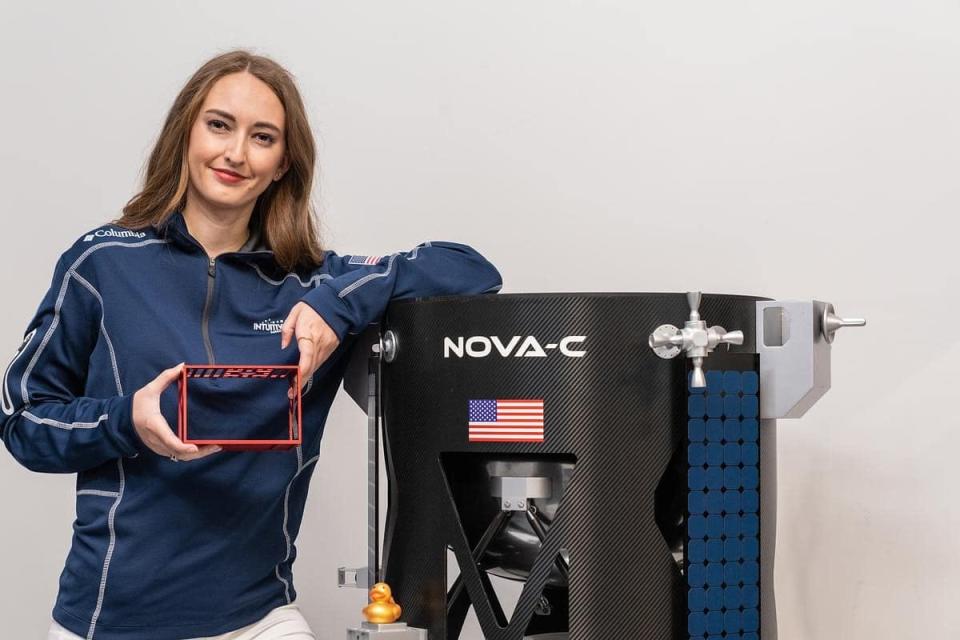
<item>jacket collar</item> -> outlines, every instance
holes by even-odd
[[[159,234],[173,242],[187,249],[203,252],[203,247],[188,231],[182,212],[178,210],[171,214],[166,221],[158,230]],[[268,248],[263,240],[259,215],[255,214],[251,219],[250,236],[246,243],[237,251],[224,255],[233,255],[239,257],[261,258],[260,257],[273,259],[273,251]]]

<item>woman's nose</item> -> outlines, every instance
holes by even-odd
[[[227,162],[234,165],[238,165],[243,164],[245,157],[245,143],[242,136],[233,136],[228,142],[224,152],[224,157]]]

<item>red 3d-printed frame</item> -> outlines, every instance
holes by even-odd
[[[257,451],[283,449],[287,449],[301,445],[302,441],[301,423],[301,389],[299,368],[294,365],[187,365],[183,367],[178,382],[179,399],[178,416],[178,436],[186,444],[207,445],[218,445],[224,450],[253,450]],[[294,391],[293,398],[289,400],[289,426],[288,439],[257,440],[253,439],[191,439],[188,432],[187,405],[188,379],[263,379],[267,380],[288,379],[289,388]]]

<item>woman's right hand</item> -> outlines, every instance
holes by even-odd
[[[214,445],[198,447],[192,444],[184,444],[174,433],[160,411],[160,396],[169,385],[179,377],[184,363],[181,363],[160,373],[156,378],[137,391],[133,397],[133,422],[137,433],[146,446],[159,455],[181,461],[196,460],[221,451],[221,447]]]

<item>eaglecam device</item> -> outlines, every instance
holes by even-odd
[[[299,368],[294,365],[188,365],[183,366],[178,382],[178,436],[185,444],[206,445],[217,445],[228,451],[258,451],[288,449],[302,444],[301,422],[301,388]],[[287,380],[289,392],[288,429],[286,438],[266,439],[195,438],[190,435],[188,419],[188,400],[189,380],[203,380],[232,379],[250,381],[259,380],[268,381]]]

